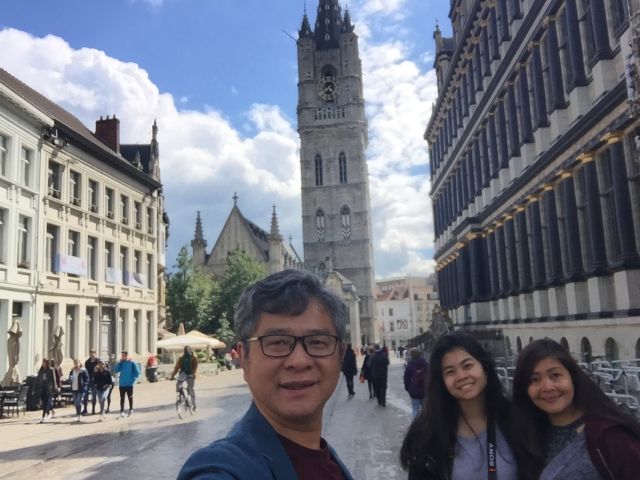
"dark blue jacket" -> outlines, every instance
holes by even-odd
[[[226,437],[216,441],[192,454],[180,471],[178,480],[270,480],[297,480],[298,477],[290,460],[275,431],[253,403],[244,417],[237,423]],[[333,449],[329,447],[333,459],[340,467],[346,480],[353,480],[346,468]]]

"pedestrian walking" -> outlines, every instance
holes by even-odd
[[[512,422],[515,449],[518,459],[523,480],[597,479],[616,480],[634,480],[640,477],[640,423],[631,415],[623,412],[579,366],[566,349],[559,342],[546,338],[531,343],[519,354],[513,385],[514,416]]]
[[[386,395],[388,376],[388,369],[389,363],[388,353],[381,349],[380,344],[374,344],[374,354],[371,360],[370,367],[370,371],[373,379],[375,394],[378,404],[383,407],[386,407]]]
[[[189,346],[184,346],[183,355],[178,359],[170,378],[172,381],[178,373],[178,377],[176,383],[176,391],[180,392],[180,384],[186,380],[188,393],[191,398],[191,405],[194,412],[196,409],[196,397],[194,388],[195,382],[195,378],[198,366],[197,356],[193,354]]]
[[[76,411],[76,422],[80,422],[82,406],[82,402],[89,384],[89,377],[87,372],[78,359],[73,359],[74,366],[69,375],[68,380],[71,386],[71,389],[73,401]]]
[[[374,398],[375,392],[373,377],[371,373],[370,365],[374,354],[374,346],[368,346],[365,352],[366,352],[363,361],[360,374],[360,378],[367,380],[369,395],[369,399]]]
[[[108,369],[103,361],[99,361],[94,370],[94,379],[93,383],[95,387],[100,410],[100,421],[105,420],[105,403],[108,395],[113,385],[113,379],[111,373]]]
[[[45,420],[50,417],[52,404],[51,399],[55,396],[58,389],[58,385],[54,370],[51,368],[49,359],[44,359],[38,372],[35,383],[37,392],[42,404],[42,417],[39,423],[44,423]]]
[[[358,372],[355,353],[352,347],[352,343],[347,343],[345,353],[343,358],[341,370],[344,375],[346,381],[348,393],[348,399],[352,399],[355,395],[354,384],[354,377]]]
[[[228,435],[193,454],[179,472],[178,480],[216,478],[289,480],[294,479],[353,479],[336,454],[322,437],[323,411],[339,380],[348,312],[343,301],[314,275],[301,270],[285,270],[271,275],[247,288],[241,295],[235,315],[235,332],[239,339],[237,347],[245,378],[253,397],[252,406]]]
[[[83,400],[83,410],[82,415],[88,415],[87,408],[88,398],[91,394],[92,411],[92,415],[96,414],[95,413],[96,399],[96,387],[93,380],[93,376],[94,370],[96,366],[100,360],[96,355],[96,350],[90,350],[89,358],[85,362],[85,368],[89,377],[89,383],[87,387],[87,392]]]
[[[119,374],[120,411],[120,417],[125,417],[124,404],[125,406],[125,395],[127,395],[129,407],[128,413],[129,417],[133,412],[133,392],[134,386],[141,373],[138,364],[130,359],[127,351],[121,351],[121,359],[114,367],[114,371]]]
[[[54,373],[56,386],[55,392],[49,397],[49,417],[52,418],[55,416],[55,402],[58,398],[61,392],[62,384],[63,373],[61,367],[56,365],[54,358],[49,358],[49,364],[52,369]]]
[[[414,419],[417,416],[421,408],[425,393],[425,385],[427,373],[427,363],[421,355],[417,348],[411,348],[409,351],[409,359],[405,368],[403,376],[405,390],[407,391],[411,399],[412,407],[412,415]]]
[[[400,461],[410,480],[481,479],[518,480],[518,468],[509,441],[510,405],[504,394],[491,357],[474,338],[459,331],[440,337],[433,349],[430,359],[426,393],[423,408],[411,425],[401,447]]]

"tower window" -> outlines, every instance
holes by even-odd
[[[339,155],[339,176],[340,184],[346,184],[347,182],[347,169],[346,156],[343,151]]]
[[[315,182],[316,186],[322,186],[323,184],[323,172],[322,157],[318,154],[315,158]]]
[[[351,229],[350,210],[348,206],[343,206],[340,211],[342,227],[343,240],[347,240],[351,239]]]
[[[316,221],[317,239],[321,242],[325,241],[326,233],[325,215],[322,209],[318,209],[316,213]]]

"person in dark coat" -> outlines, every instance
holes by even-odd
[[[413,419],[415,418],[421,409],[425,393],[424,389],[427,371],[427,363],[416,347],[409,350],[409,359],[405,368],[403,379],[405,389],[411,398]]]
[[[342,365],[341,369],[344,375],[346,381],[348,392],[348,399],[352,399],[355,394],[354,387],[354,377],[358,372],[355,353],[352,348],[352,344],[348,343],[346,346],[346,350],[343,358]]]
[[[375,352],[371,360],[370,368],[373,379],[376,398],[380,406],[386,407],[386,396],[388,372],[389,361],[388,354],[381,349],[380,345],[377,344],[373,347]]]
[[[373,379],[370,368],[372,357],[373,359],[374,351],[373,345],[366,348],[360,375],[367,381],[369,393],[369,399],[374,398],[375,390]]]
[[[42,418],[40,423],[44,423],[45,419],[50,417],[51,405],[50,398],[56,395],[58,387],[54,370],[50,366],[49,359],[44,359],[38,372],[36,380],[36,390],[41,400],[42,406]]]

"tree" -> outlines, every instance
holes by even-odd
[[[205,327],[210,324],[212,317],[214,300],[217,295],[217,285],[214,279],[194,268],[191,257],[185,245],[179,251],[174,267],[175,271],[169,274],[167,285],[167,303],[173,319],[173,325],[176,330],[180,322],[183,322],[187,331],[194,329]]]
[[[229,255],[228,264],[218,286],[218,295],[214,303],[213,312],[215,323],[215,327],[213,330],[220,339],[228,344],[232,343],[234,339],[234,333],[232,329],[232,323],[236,305],[241,293],[246,287],[265,276],[264,270],[261,264],[255,260],[242,250],[237,250]]]

